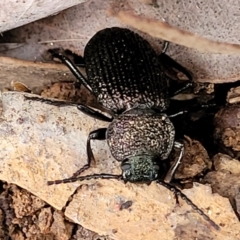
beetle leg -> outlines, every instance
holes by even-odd
[[[93,131],[89,133],[87,141],[87,164],[86,164],[72,175],[72,177],[66,179],[70,179],[75,178],[79,175],[86,170],[91,167],[91,163],[96,161],[95,160],[92,150],[91,145],[91,140],[105,140],[106,138],[106,133],[107,129],[105,128],[100,128],[98,129]],[[65,178],[64,180],[66,180]]]
[[[178,63],[170,57],[169,56],[165,54],[166,50],[168,47],[169,43],[165,41],[164,46],[162,52],[159,56],[159,59],[165,73],[169,78],[170,80],[174,80],[174,82],[178,82],[177,87],[175,83],[170,84],[169,92],[169,96],[172,97],[176,96],[177,95],[187,89],[193,86],[193,81],[191,73],[184,67]],[[177,76],[177,72],[174,70],[176,70],[183,73],[188,79],[187,81],[178,81],[180,80]],[[175,87],[174,88],[170,85],[175,85]]]
[[[190,81],[192,81],[192,76],[190,72],[184,67],[170,57],[166,54],[164,52],[165,48],[169,47],[168,46],[168,44],[165,44],[164,47],[163,52],[159,55],[159,59],[164,68],[165,69],[169,69],[167,70],[173,69],[171,70],[176,69],[178,71],[183,73],[189,80]]]
[[[85,77],[79,70],[75,64],[71,61],[71,59],[64,55],[64,54],[61,49],[52,49],[48,51],[51,53],[52,53],[53,57],[55,57],[61,60],[69,69],[72,73],[77,79],[80,83],[84,85],[91,93],[92,91],[92,89],[88,83],[86,78]]]
[[[102,128],[95,130],[89,133],[89,135],[87,141],[87,156],[88,162],[83,167],[73,174],[71,178],[79,175],[84,171],[89,168],[90,168],[91,162],[96,160],[95,159],[91,148],[91,140],[105,140],[106,138],[106,132],[107,128]]]
[[[107,116],[106,116],[100,112],[97,111],[83,104],[79,104],[70,102],[63,101],[52,99],[48,99],[37,97],[33,97],[23,96],[28,100],[37,101],[52,105],[60,107],[72,106],[76,106],[78,110],[79,110],[85,114],[96,119],[108,122],[110,122],[114,119]]]
[[[173,118],[187,113],[192,112],[197,112],[203,109],[207,109],[212,108],[217,106],[216,103],[211,103],[207,104],[200,104],[196,106],[190,107],[189,109],[180,111],[176,113],[168,115],[168,118]]]
[[[112,122],[113,118],[108,117],[101,113],[87,106],[82,104],[78,104],[77,106],[78,110],[79,110],[89,116],[96,119],[108,122]]]
[[[89,168],[90,168],[92,161],[96,161],[95,160],[91,147],[91,140],[105,140],[106,138],[106,128],[100,128],[89,133],[89,135],[87,141],[87,164],[86,164],[81,168],[77,171],[69,178],[64,179],[60,180],[48,181],[48,185],[58,184],[63,183],[67,183],[72,182],[99,178],[104,178],[106,175],[107,177],[105,178],[116,178],[116,175],[106,174],[97,174],[86,176],[82,176],[78,177],[80,174]],[[117,177],[120,178],[121,175]]]
[[[189,81],[182,81],[181,85],[179,82],[180,88],[179,86],[177,90],[172,90],[171,92],[171,88],[170,86],[169,93],[169,97],[171,98],[181,93],[187,89],[191,88],[193,86],[193,82]]]
[[[180,149],[180,152],[178,158],[176,159],[175,160],[168,172],[164,179],[164,182],[169,183],[170,183],[172,179],[174,174],[176,171],[178,167],[181,162],[184,152],[184,145],[182,143],[175,141],[174,143],[174,147]]]
[[[86,64],[85,65],[85,61],[83,57],[78,55],[70,50],[66,49],[68,50],[63,50],[64,55],[68,57],[73,60],[73,63],[78,67],[85,68]],[[54,50],[49,50],[50,52]],[[53,56],[54,58],[54,55]]]
[[[91,132],[90,133],[87,140],[87,155],[89,164],[89,166],[92,160],[95,161],[91,147],[91,140],[105,140],[106,138],[106,134],[107,128],[100,128]]]
[[[183,110],[183,111],[178,112],[174,114],[168,115],[168,118],[173,118],[177,116],[182,115],[186,113],[188,113],[188,111],[187,110]]]

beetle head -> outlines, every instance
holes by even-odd
[[[153,157],[154,156],[146,155],[143,155],[139,156],[132,156],[128,158],[123,161],[121,166],[122,170],[122,176],[125,181],[134,182],[144,182],[148,183],[157,179],[158,177],[159,170],[159,166]]]

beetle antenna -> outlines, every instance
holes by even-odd
[[[102,174],[96,174],[83,176],[77,177],[72,177],[60,180],[48,181],[47,184],[50,185],[65,183],[69,183],[79,181],[89,180],[94,179],[113,179],[122,180],[122,175],[105,174],[104,173]]]
[[[209,216],[208,216],[197,206],[184,194],[178,189],[174,186],[170,184],[160,180],[157,180],[156,182],[161,185],[168,189],[178,196],[179,196],[188,204],[195,210],[207,221],[217,230],[221,229],[220,228],[213,220],[211,220]]]

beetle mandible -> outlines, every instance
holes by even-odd
[[[49,181],[49,185],[96,178],[124,180],[126,182],[145,182],[149,183],[155,181],[169,189],[182,198],[196,210],[217,229],[220,228],[179,190],[169,183],[171,180],[182,158],[184,150],[183,145],[175,140],[175,132],[174,127],[170,119],[181,113],[178,113],[168,117],[164,112],[169,106],[170,97],[174,96],[192,85],[192,78],[190,73],[183,67],[168,56],[163,52],[158,56],[148,42],[139,35],[127,29],[115,27],[101,30],[94,35],[87,44],[84,51],[84,56],[87,78],[87,80],[69,58],[64,55],[59,49],[52,50],[53,55],[65,63],[81,84],[94,94],[101,105],[111,113],[112,117],[109,117],[83,104],[68,103],[61,101],[31,97],[26,97],[27,99],[40,101],[58,106],[75,105],[81,111],[90,116],[101,120],[110,122],[109,127],[95,130],[89,133],[87,144],[87,150],[88,162],[68,179]],[[121,162],[122,175],[102,174],[97,174],[77,177],[78,175],[90,167],[94,157],[91,148],[91,140],[104,140],[106,139],[111,152],[114,158]],[[169,170],[164,180],[159,179],[159,170],[161,161],[166,160],[172,150],[173,146],[180,149],[179,156]],[[179,89],[171,90],[170,83],[171,79],[165,71],[168,68],[173,68],[178,70],[185,74],[189,80],[184,83]]]

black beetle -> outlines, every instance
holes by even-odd
[[[148,42],[137,34],[127,29],[114,27],[102,30],[96,33],[87,44],[84,51],[84,56],[86,71],[88,79],[85,78],[74,64],[59,49],[52,50],[53,55],[61,60],[66,64],[79,81],[83,85],[97,97],[98,102],[112,114],[112,118],[108,117],[101,113],[92,109],[85,105],[32,97],[27,97],[28,99],[41,101],[58,106],[76,105],[78,109],[90,116],[101,120],[111,122],[108,128],[103,128],[92,131],[89,135],[87,142],[87,149],[88,163],[79,170],[70,178],[61,180],[49,181],[48,185],[91,179],[103,178],[104,179],[115,179],[133,182],[144,182],[148,183],[155,181],[169,189],[182,198],[196,210],[217,229],[220,228],[180,191],[169,183],[175,171],[181,160],[184,149],[182,144],[175,141],[175,131],[170,119],[180,113],[168,117],[164,112],[169,106],[170,97],[182,91],[192,85],[192,80],[191,75],[187,70],[164,53],[164,52],[158,56]],[[90,140],[107,140],[112,155],[119,161],[121,161],[122,175],[102,174],[97,174],[78,177],[80,173],[89,168],[94,157],[91,149]],[[180,149],[179,157],[175,161],[165,177],[165,181],[159,180],[159,174],[160,162],[167,159],[174,146]],[[189,79],[178,90],[174,89],[171,93],[170,79],[167,73],[169,69],[177,69],[186,75]]]

